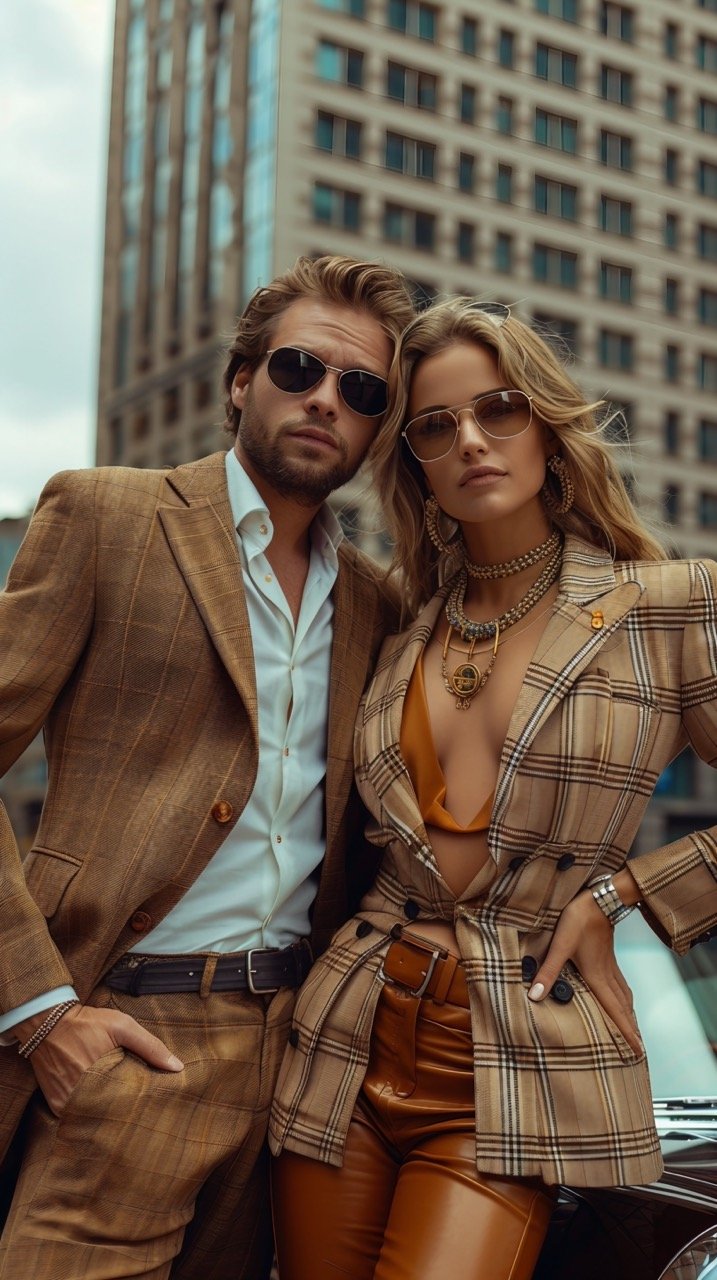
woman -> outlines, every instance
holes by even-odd
[[[555,1184],[603,1185],[651,1182],[661,1171],[645,1055],[632,1012],[630,992],[613,959],[612,929],[638,903],[652,926],[681,953],[717,921],[717,830],[698,833],[624,864],[661,769],[688,743],[713,762],[717,732],[717,573],[714,564],[668,561],[633,509],[595,415],[543,340],[505,309],[458,300],[436,305],[408,326],[398,350],[396,410],[376,467],[413,623],[386,642],[359,716],[356,738],[357,783],[372,817],[368,837],[385,850],[376,883],[312,971],[299,997],[272,1120],[277,1248],[282,1280],[446,1280],[528,1280],[548,1225]]]

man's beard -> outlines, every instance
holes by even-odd
[[[345,441],[335,433],[332,425],[315,416],[287,423],[280,427],[272,438],[268,437],[255,410],[252,397],[248,396],[243,407],[238,432],[238,441],[248,461],[259,475],[276,491],[304,506],[313,507],[321,505],[330,493],[349,481],[358,469],[363,458],[352,464],[348,460],[348,447]],[[302,458],[301,442],[295,442],[294,447],[297,456],[290,457],[286,455],[285,442],[288,436],[306,426],[313,426],[330,434],[336,445],[336,460],[329,459],[310,444],[306,444]]]

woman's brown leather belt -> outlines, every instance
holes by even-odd
[[[379,976],[401,987],[414,996],[430,998],[438,1003],[449,1003],[469,1008],[468,987],[463,966],[459,958],[427,939],[421,939],[405,933],[402,938],[391,943],[380,968]]]

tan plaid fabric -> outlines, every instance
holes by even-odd
[[[36,843],[21,867],[7,819],[0,805],[0,864],[2,868],[0,1010],[12,1009],[49,988],[72,981],[83,1000],[118,957],[141,938],[131,923],[148,929],[177,902],[222,842],[229,828],[212,815],[217,800],[228,801],[237,819],[253,787],[257,757],[257,709],[251,640],[222,453],[165,473],[113,467],[62,474],[48,483],[0,599],[0,772],[8,768],[44,723],[50,782]],[[335,606],[326,792],[326,852],[314,908],[312,942],[319,952],[348,911],[345,859],[347,840],[361,826],[353,781],[352,734],[358,703],[382,637],[394,622],[393,609],[372,563],[346,542],[339,549],[340,569],[333,596]],[[31,1068],[11,1050],[0,1050],[0,1153],[5,1149],[35,1083]],[[360,841],[353,841],[360,866]]]
[[[543,956],[561,909],[596,875],[622,867],[659,774],[688,741],[712,765],[717,761],[717,566],[701,562],[616,564],[588,545],[568,539],[557,601],[519,694],[506,739],[489,833],[492,863],[456,901],[438,872],[399,746],[402,707],[408,681],[442,607],[441,595],[432,600],[408,631],[386,641],[357,723],[356,754],[359,789],[372,815],[371,838],[386,850],[378,880],[361,905],[362,927],[354,919],[342,928],[303,986],[295,1009],[296,1046],[286,1052],[271,1121],[271,1144],[339,1165],[349,1118],[366,1068],[373,1013],[380,988],[379,969],[392,925],[404,923],[407,898],[418,904],[421,917],[454,921],[470,987],[475,1059],[477,1163],[487,1173],[585,1185],[642,1183],[658,1177],[661,1167],[645,1059],[636,1057],[576,971],[567,972],[575,997],[567,1004],[529,1002],[521,973],[522,955]],[[646,917],[677,951],[684,951],[717,922],[717,831],[709,829],[677,841],[630,863],[644,894]]]

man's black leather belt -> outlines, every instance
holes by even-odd
[[[203,954],[181,957],[165,957],[126,955],[105,975],[104,982],[111,989],[133,995],[198,992],[202,989],[205,967],[211,963],[214,970],[207,988],[213,991],[249,991],[254,994],[271,994],[283,987],[297,988],[307,975],[312,963],[311,949],[306,939],[283,949],[256,948],[215,958]]]

